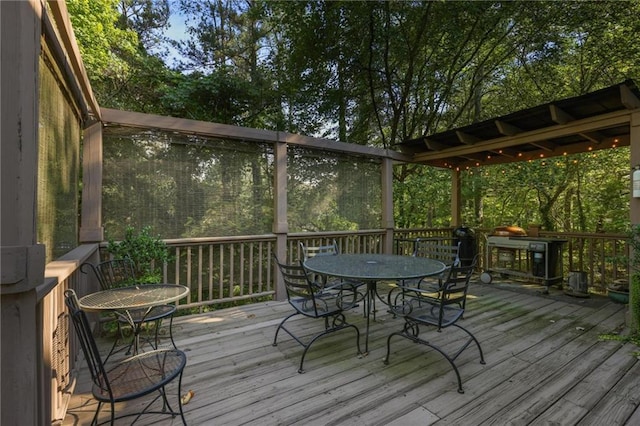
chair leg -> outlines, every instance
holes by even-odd
[[[98,401],[98,405],[94,414],[94,416],[91,422],[91,425],[97,425],[98,415],[102,405],[102,401]],[[113,425],[114,417],[114,408],[112,403],[111,412],[111,422]]]
[[[333,317],[331,324],[329,321],[329,317],[325,317],[325,330],[315,335],[310,341],[306,343],[296,336],[284,326],[284,323],[291,318],[299,314],[299,312],[294,312],[282,320],[275,333],[274,340],[272,346],[277,346],[277,342],[278,334],[281,329],[291,336],[297,343],[304,347],[304,350],[301,357],[298,372],[301,374],[305,372],[303,367],[306,354],[313,343],[321,337],[331,333],[349,327],[356,329],[357,345],[358,354],[361,354],[360,341],[360,334],[359,330],[355,325],[346,323],[344,314],[340,314]]]
[[[284,328],[284,323],[291,318],[299,314],[298,312],[294,312],[282,320],[280,324],[279,324],[275,333],[274,340],[272,344],[272,346],[277,346],[277,342],[278,334],[281,329],[283,329],[300,343],[300,341]]]
[[[181,399],[182,394],[181,392],[181,388],[183,372],[181,372],[178,381],[178,400],[180,416],[182,420],[184,426],[187,426],[187,423],[185,419],[183,409],[183,405]]]
[[[406,338],[416,343],[419,343],[432,348],[441,354],[450,364],[456,375],[458,386],[458,393],[464,393],[461,377],[458,369],[455,363],[455,360],[473,340],[475,342],[480,353],[481,360],[481,364],[485,364],[482,350],[476,338],[467,330],[457,324],[453,324],[467,333],[471,338],[458,350],[454,356],[449,355],[439,347],[419,338],[418,335],[417,325],[412,326],[407,324],[404,325],[403,331],[391,333],[388,337],[387,342],[387,354],[383,361],[385,365],[389,365],[391,342],[391,338],[396,335]]]
[[[160,337],[159,332],[162,326],[162,318],[155,320],[154,323],[154,336],[152,341],[148,336],[148,330],[146,340],[154,350],[158,350],[160,343]],[[170,316],[169,331],[169,335],[173,348],[177,350],[177,346],[174,339],[172,329],[173,315]],[[142,331],[142,323],[137,326],[140,334]]]
[[[175,343],[172,330],[173,316],[172,314],[170,317],[169,329],[169,333],[170,339],[175,350],[177,347]],[[157,337],[156,340],[156,347],[158,343],[157,342]]]
[[[345,328],[350,327],[355,329],[357,334],[357,344],[358,354],[361,354],[360,346],[359,342],[360,338],[360,334],[358,329],[355,325],[343,323],[343,325],[338,328],[325,329],[325,331],[318,334],[313,337],[307,344],[303,344],[304,348],[305,348],[301,357],[298,373],[303,374],[304,372],[303,365],[305,357],[312,344],[321,337],[334,332],[341,330]],[[329,318],[324,318],[327,320]]]
[[[483,352],[481,346],[479,342],[471,332],[462,326],[458,324],[452,324],[456,327],[460,329],[466,333],[470,336],[470,338],[466,344],[460,349],[454,358],[455,359],[472,341],[475,342],[475,343],[480,355],[480,363],[484,365],[486,363],[484,359]]]
[[[149,339],[149,343],[155,351],[159,346],[159,331],[161,327],[162,319],[157,319],[159,320],[154,321],[154,329],[155,327],[154,334],[154,339],[152,343]],[[175,345],[174,343],[174,347],[175,349]]]

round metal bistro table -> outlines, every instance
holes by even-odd
[[[368,343],[370,316],[372,310],[375,314],[375,301],[376,295],[384,304],[384,300],[377,295],[377,283],[382,280],[399,280],[418,279],[441,274],[446,268],[445,264],[437,260],[419,257],[395,255],[375,254],[341,254],[337,255],[317,256],[304,260],[304,267],[310,271],[319,274],[363,281],[367,281],[367,291],[365,305],[365,314],[367,319],[365,337],[365,353],[368,353]]]
[[[167,304],[178,300],[189,295],[189,288],[181,285],[173,284],[142,284],[105,290],[89,294],[79,299],[78,304],[81,309],[89,311],[119,311],[124,313],[123,317],[126,318],[133,330],[137,329],[132,317],[128,314],[129,310],[148,308],[148,313],[154,306]],[[133,349],[135,354],[138,350],[138,341],[137,333],[135,333],[134,345]]]

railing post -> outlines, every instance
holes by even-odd
[[[281,262],[286,262],[288,225],[287,212],[287,144],[282,142],[274,142],[275,163],[274,184],[274,215],[273,232],[276,236],[276,244],[275,249],[276,255]],[[286,292],[283,280],[280,273],[277,272],[277,266],[272,264],[275,288],[275,300],[286,300]]]
[[[382,161],[382,171],[381,175],[382,181],[382,227],[385,231],[385,233],[382,250],[386,254],[393,254],[394,221],[393,210],[393,164],[391,158],[384,158]]]

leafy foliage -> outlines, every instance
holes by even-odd
[[[137,270],[139,281],[146,283],[159,283],[162,279],[162,271],[161,266],[171,259],[168,248],[164,242],[159,237],[151,235],[151,226],[145,226],[137,234],[134,227],[127,227],[124,239],[120,241],[109,240],[107,247],[107,251],[116,258],[129,258],[135,263]]]
[[[67,3],[92,85],[102,106],[330,137],[347,142],[392,148],[399,142],[602,88],[629,78],[640,79],[640,46],[635,39],[640,30],[640,1],[565,2],[539,1],[534,8],[527,1],[385,2],[303,1],[73,0]],[[536,223],[549,230],[622,231],[628,226],[628,148],[507,166],[496,166],[462,172],[463,219],[466,225],[476,227]],[[448,225],[451,217],[448,172],[413,166],[397,166],[394,192],[396,224],[403,227]],[[186,39],[169,41],[183,56],[176,68],[167,67],[161,54],[156,54],[171,12],[185,16]],[[300,226],[315,228],[319,222],[351,228],[352,220],[324,215],[323,221],[301,221]],[[318,194],[301,191],[289,200],[292,206],[307,205]],[[196,165],[187,167],[197,180],[201,167]],[[172,185],[169,178],[160,180],[163,185]],[[161,212],[168,222],[172,212]]]

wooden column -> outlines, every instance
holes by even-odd
[[[103,169],[102,142],[102,124],[97,122],[85,129],[83,140],[83,177],[82,198],[81,221],[79,233],[79,237],[80,243],[102,242],[104,238],[104,230],[102,224],[102,173]]]
[[[385,254],[392,254],[393,250],[394,221],[393,198],[393,161],[389,158],[383,159],[381,164],[382,170],[381,176],[382,182],[382,227],[385,231],[385,237],[383,250]]]
[[[287,249],[287,241],[288,227],[287,210],[287,144],[279,142],[274,143],[275,166],[274,179],[274,216],[273,231],[276,236],[276,254],[279,260],[285,264],[288,260],[286,257]],[[276,288],[276,300],[286,300],[286,292],[281,274],[274,264],[274,273]]]
[[[452,216],[451,226],[455,228],[461,225],[461,172],[457,170],[451,170],[451,218]]]
[[[640,110],[631,114],[630,129],[630,173],[632,174],[636,166],[640,166]],[[630,204],[630,221],[631,225],[640,225],[640,198],[633,198],[633,179],[631,179],[631,186],[630,191],[631,195]],[[629,316],[630,326],[632,330],[638,330],[640,325],[640,318],[638,318],[638,313],[639,309],[629,309]],[[640,289],[633,289],[631,282],[629,307],[640,306],[640,300],[637,299],[640,294]]]
[[[1,190],[2,195],[1,210],[0,256],[1,262],[0,291],[0,317],[2,339],[0,371],[1,381],[0,423],[4,425],[35,425],[50,424],[50,415],[47,411],[43,393],[44,386],[39,371],[41,367],[42,336],[38,326],[39,307],[35,287],[44,283],[45,254],[44,246],[37,244],[36,221],[37,172],[38,168],[39,76],[38,72],[40,51],[42,2],[35,0],[0,2],[0,40],[1,110],[1,134],[2,154],[0,158],[2,171]]]

